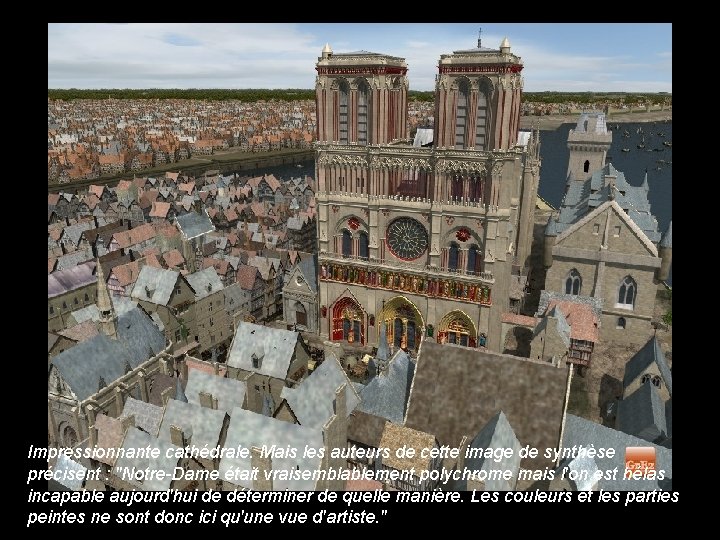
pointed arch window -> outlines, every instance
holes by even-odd
[[[451,271],[458,271],[459,248],[458,244],[452,242],[448,250],[448,269]]]
[[[358,143],[365,145],[369,143],[368,137],[369,129],[369,99],[370,91],[367,82],[362,79],[358,85],[357,95],[358,103],[357,119],[358,129]]]
[[[351,245],[352,247],[352,242],[351,233],[347,230],[343,230],[342,235],[342,255],[346,257],[350,256],[352,250]]]
[[[478,94],[476,125],[475,148],[478,150],[487,150],[487,137],[488,103],[487,97],[484,91],[481,90]]]
[[[349,86],[346,81],[342,81],[339,86],[339,109],[338,113],[339,127],[339,143],[348,144],[348,112],[349,90]]]
[[[467,273],[473,275],[479,275],[481,271],[481,267],[482,261],[480,249],[477,245],[473,244],[470,247],[468,251],[467,262]]]
[[[455,135],[455,147],[461,149],[465,147],[467,138],[466,129],[467,131],[469,91],[469,84],[464,80],[459,83],[458,90],[456,112]]]
[[[361,258],[367,259],[369,256],[369,241],[367,232],[361,231],[359,234],[359,254]]]
[[[579,295],[581,290],[582,279],[579,273],[576,269],[571,270],[566,279],[565,286],[565,294],[575,295]]]
[[[623,281],[622,281],[618,290],[618,301],[615,307],[627,309],[633,309],[637,291],[637,285],[634,279],[630,276],[626,276]]]

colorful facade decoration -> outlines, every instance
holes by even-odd
[[[456,279],[429,278],[401,272],[366,270],[353,266],[333,263],[321,265],[320,280],[362,285],[372,288],[401,291],[430,297],[451,298],[466,302],[472,302],[488,306],[492,305],[490,287],[472,284]]]

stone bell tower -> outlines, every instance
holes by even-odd
[[[435,146],[443,148],[486,150],[506,150],[516,145],[519,128],[521,91],[523,83],[520,73],[524,67],[519,57],[512,53],[509,41],[506,36],[498,49],[483,47],[479,38],[477,48],[455,51],[451,54],[444,54],[440,56],[435,97]]]
[[[407,136],[407,66],[404,59],[383,54],[361,51],[335,54],[327,43],[316,65],[317,137],[318,142],[332,142],[355,145],[384,144]]]

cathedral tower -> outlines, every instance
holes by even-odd
[[[519,127],[522,81],[520,74],[523,68],[520,58],[512,53],[509,41],[506,37],[498,49],[482,47],[479,39],[477,48],[456,51],[452,54],[441,54],[435,97],[435,136],[436,146],[443,148],[486,150],[506,150],[513,147],[517,141]]]
[[[318,141],[316,145],[320,320],[320,337],[334,341],[378,345],[380,328],[384,326],[389,344],[415,352],[423,339],[502,351],[501,317],[508,307],[510,282],[524,267],[529,254],[539,171],[538,133],[518,135],[522,63],[505,39],[497,50],[480,47],[441,56],[436,88],[435,141],[433,147],[414,147],[407,137],[407,68],[403,58],[370,52],[334,53],[327,44],[317,62]]]
[[[582,113],[575,129],[569,131],[567,145],[570,152],[567,177],[579,181],[585,181],[595,172],[605,166],[606,156],[612,142],[612,132],[607,130],[605,114],[596,111]]]
[[[407,137],[407,67],[403,58],[364,51],[334,54],[327,43],[316,66],[317,141],[362,145],[373,144],[383,144]]]

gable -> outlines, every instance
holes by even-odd
[[[312,291],[308,283],[305,279],[299,267],[295,267],[291,272],[288,280],[284,288],[289,290],[306,293],[311,293]],[[300,283],[297,281],[300,280]]]
[[[599,250],[604,242],[609,252],[658,257],[657,248],[643,232],[615,201],[608,201],[585,216],[557,236],[556,246],[594,250]]]

